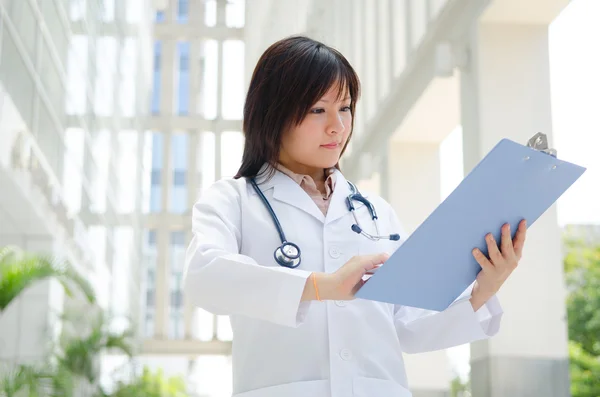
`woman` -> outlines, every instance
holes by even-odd
[[[366,275],[384,262],[406,237],[391,206],[379,196],[368,195],[379,216],[379,232],[389,237],[375,241],[353,231],[354,219],[344,202],[354,187],[347,182],[337,164],[352,134],[353,118],[360,90],[358,77],[346,59],[334,49],[305,37],[291,37],[273,44],[260,58],[252,76],[245,105],[243,127],[246,139],[241,167],[235,178],[217,182],[205,192],[193,208],[193,238],[186,259],[185,294],[192,304],[216,314],[229,315],[233,330],[233,394],[238,397],[326,397],[371,396],[410,397],[401,354],[442,349],[490,337],[498,331],[502,311],[495,295],[519,261],[524,244],[526,225],[522,222],[513,242],[506,224],[502,231],[501,249],[488,237],[490,259],[477,250],[473,252],[482,268],[470,294],[440,313],[354,298]],[[376,234],[367,206],[355,202],[358,223],[370,234]],[[282,240],[297,244],[286,244],[281,251]]]

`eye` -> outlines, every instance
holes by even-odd
[[[351,107],[349,106],[343,106],[341,110],[345,112],[347,112],[351,111]]]
[[[322,108],[313,108],[315,109],[311,109],[310,112],[311,113],[315,114],[319,114],[324,112],[324,109]]]

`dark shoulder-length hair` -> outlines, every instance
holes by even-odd
[[[253,72],[245,102],[243,118],[243,130],[245,142],[241,165],[235,177],[255,177],[264,164],[273,165],[278,161],[282,134],[303,121],[310,109],[332,86],[338,89],[338,100],[349,94],[351,101],[351,113],[355,114],[356,103],[360,95],[360,81],[355,71],[345,57],[338,51],[320,42],[304,36],[292,36],[274,43],[262,54]],[[352,134],[353,119],[350,134],[341,154],[343,154]]]

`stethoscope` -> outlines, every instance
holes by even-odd
[[[352,231],[362,235],[373,241],[378,241],[384,239],[396,241],[400,240],[400,234],[379,235],[378,221],[378,217],[374,207],[359,191],[355,185],[348,181],[351,192],[346,198],[346,202],[348,209],[353,216],[355,222],[351,227]],[[301,251],[299,246],[287,240],[280,223],[272,207],[258,186],[254,178],[250,178],[251,184],[267,208],[274,222],[280,237],[282,244],[274,251],[274,258],[279,265],[290,268],[295,268],[299,266],[301,261]],[[355,213],[355,209],[353,201],[357,201],[361,202],[366,206],[375,225],[376,235],[372,235],[366,232],[360,227],[358,219]]]

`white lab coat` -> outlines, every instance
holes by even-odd
[[[281,243],[273,222],[260,198],[245,179],[219,181],[205,191],[193,209],[193,239],[186,255],[185,296],[193,305],[217,314],[230,316],[233,332],[233,396],[238,397],[365,397],[369,396],[410,397],[402,353],[415,353],[442,349],[490,337],[498,332],[502,310],[496,296],[475,313],[466,295],[441,313],[359,299],[349,301],[299,302],[310,272],[333,272],[355,255],[383,252],[392,253],[406,237],[391,206],[381,198],[374,195],[367,196],[378,211],[381,234],[401,233],[401,242],[385,240],[374,242],[350,230],[353,220],[344,201],[350,190],[342,173],[336,170],[337,180],[327,215],[323,215],[308,195],[290,178],[279,172],[270,180],[259,185],[276,213],[288,240],[299,245],[302,251],[302,264],[296,269],[281,268],[274,260],[273,252]],[[374,228],[366,207],[356,202],[360,225],[373,234]]]

